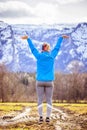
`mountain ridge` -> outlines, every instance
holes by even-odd
[[[54,47],[59,36],[63,35],[64,34],[71,36],[70,37],[68,40],[64,40],[62,44],[58,55],[55,60],[55,71],[59,71],[65,73],[70,73],[74,71],[85,72],[87,72],[87,24],[86,22],[82,23],[79,23],[75,25],[71,24],[71,26],[67,24],[66,26],[66,24],[56,25],[51,26],[47,25],[43,26],[43,25],[21,25],[10,25],[6,23],[0,21],[0,63],[4,63],[9,69],[10,71],[19,72],[36,72],[36,61],[30,50],[26,41],[21,40],[21,36],[26,35],[26,34],[29,35],[36,47],[41,51],[41,46],[43,42],[47,42],[50,43],[51,47],[51,49]],[[79,69],[76,70],[76,66],[75,64],[77,64],[77,65]],[[77,61],[76,62],[74,65],[73,63],[73,62]]]

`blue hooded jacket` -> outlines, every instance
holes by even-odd
[[[54,60],[58,53],[63,39],[63,37],[59,37],[59,38],[56,45],[55,46],[53,50],[49,52],[47,51],[39,52],[35,47],[32,42],[30,38],[27,39],[29,46],[31,50],[31,51],[37,60],[37,65],[36,80],[39,81],[53,81],[55,79],[54,72]]]

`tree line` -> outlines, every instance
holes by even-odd
[[[4,65],[0,65],[0,102],[36,102],[37,100],[36,87],[35,82],[35,72],[34,74],[30,73],[16,72],[17,73],[7,71],[6,67]],[[70,102],[78,102],[82,100],[85,100],[83,101],[87,102],[87,73],[79,73],[75,72],[70,74],[64,74],[56,72],[55,75],[54,88],[53,97],[53,101],[56,102],[65,102],[63,101]]]

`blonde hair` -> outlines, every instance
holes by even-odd
[[[50,49],[50,45],[47,43],[43,43],[42,47],[42,51],[46,50],[45,49],[45,47],[47,47],[47,51],[51,50]]]

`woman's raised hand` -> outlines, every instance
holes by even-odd
[[[69,38],[69,36],[67,35],[62,35],[63,38]]]
[[[28,36],[27,35],[20,37],[24,40],[27,40],[28,38]]]

